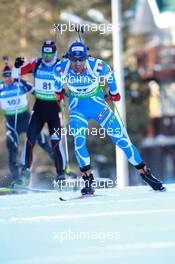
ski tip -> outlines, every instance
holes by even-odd
[[[162,192],[166,192],[167,190],[167,188],[163,186],[164,187],[160,190],[158,191]]]
[[[59,197],[59,200],[62,201],[79,200],[81,200],[87,198],[92,198],[93,197],[104,196],[100,194],[88,194],[86,195],[80,195],[72,197],[69,197],[65,199],[61,197]]]
[[[62,201],[67,201],[61,197],[59,197],[59,200]]]

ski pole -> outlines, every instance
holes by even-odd
[[[81,33],[84,34],[84,29],[82,27],[79,26],[79,27],[75,27],[75,30],[77,32],[80,42],[82,42],[83,43],[84,42],[81,35]],[[82,32],[80,33],[80,32]]]
[[[66,169],[65,169],[67,174],[70,174],[71,172],[69,163],[69,159],[68,146],[67,135],[66,124],[66,120],[65,105],[64,100],[61,100],[61,104],[60,102],[61,108],[62,118],[63,122],[64,136],[65,149],[66,159]]]
[[[18,86],[17,93],[16,104],[15,115],[15,119],[14,128],[16,132],[17,126],[18,112],[17,106],[18,104],[19,97],[20,83],[20,76],[18,76]]]
[[[122,117],[119,110],[118,109],[118,108],[115,102],[113,102],[113,107],[114,111],[118,116],[122,124],[124,129],[126,130]],[[107,98],[108,96],[108,94],[105,94],[104,97]],[[109,105],[111,105],[110,103]],[[112,109],[112,106],[111,107]]]
[[[58,24],[54,24],[55,38],[56,39],[54,39],[57,50],[58,50],[58,37],[60,30],[60,25]]]
[[[16,142],[13,143],[17,146],[18,142],[18,138],[17,127],[17,116],[18,112],[17,107],[19,96],[19,89],[20,83],[20,79],[18,76],[18,87],[17,91],[16,106],[15,113],[14,128],[14,133],[16,137],[15,140],[16,138]],[[9,58],[8,56],[4,55],[2,58],[4,62],[5,66],[8,66]]]
[[[81,43],[82,42],[83,43],[84,42],[82,37],[81,34],[84,34],[84,30],[81,26],[77,26],[76,25],[75,30],[77,33],[78,37]]]
[[[121,114],[120,113],[116,104],[113,102],[113,105],[114,109],[118,116],[123,125],[124,127],[124,125]]]
[[[66,166],[65,170],[67,174],[70,174],[71,172],[69,162],[69,155],[68,146],[67,133],[64,133],[64,143],[65,147],[66,161]],[[64,100],[61,100],[60,104],[61,108],[62,117],[63,121],[63,127],[66,132],[66,122],[65,105]],[[59,24],[54,24],[55,38],[55,43],[58,51],[58,35],[60,31],[60,27]]]
[[[8,62],[9,60],[8,56],[4,55],[2,58],[4,62],[5,66],[8,66]]]

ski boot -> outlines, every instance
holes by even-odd
[[[92,185],[94,178],[92,172],[89,176],[85,174],[82,176],[82,177],[85,182],[85,188],[84,186],[81,190],[81,194],[83,195],[94,194],[95,190],[92,186]]]
[[[21,188],[22,184],[22,180],[20,178],[13,180],[8,186],[8,187],[13,189],[17,189]]]
[[[30,179],[30,169],[28,168],[23,168],[22,167],[21,176],[20,178],[22,182],[22,186],[27,187],[29,185]]]
[[[19,178],[12,183],[12,188],[18,189],[23,188],[28,186],[30,181],[30,169],[26,168],[23,168],[21,172],[21,174]]]
[[[142,163],[136,166],[136,169],[138,169],[140,173],[140,175],[144,182],[151,186],[153,190],[158,191],[166,191],[166,188],[162,185],[161,181],[160,181],[155,177],[154,177],[149,168],[148,169],[143,161]]]

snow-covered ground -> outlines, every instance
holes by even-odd
[[[59,193],[33,193],[21,195],[9,195],[0,197],[0,263],[5,264],[53,264],[69,264],[77,264],[81,263],[86,264],[151,264],[157,263],[162,264],[166,263],[171,264],[175,263],[175,185],[168,185],[168,191],[165,193],[159,193],[151,191],[149,187],[130,187],[119,190],[115,189],[101,190],[96,190],[101,196],[79,200],[75,200],[63,202],[59,201]],[[62,196],[69,196],[69,193],[63,193]],[[77,195],[72,192],[72,196]]]

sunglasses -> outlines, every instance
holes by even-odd
[[[53,58],[55,55],[55,53],[42,53],[42,57],[45,58]]]
[[[84,57],[72,57],[70,60],[74,62],[80,61],[81,62],[87,59]]]
[[[8,73],[4,73],[2,76],[5,78],[11,78],[12,76],[12,74],[10,73],[6,74]]]

